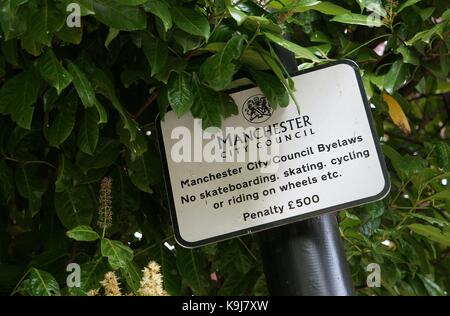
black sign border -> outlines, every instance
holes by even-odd
[[[290,74],[293,77],[311,72],[341,64],[349,65],[354,71],[365,109],[367,118],[374,142],[377,154],[385,182],[385,186],[380,193],[369,197],[345,203],[303,214],[252,227],[239,230],[194,242],[187,241],[182,238],[179,229],[170,177],[162,132],[160,115],[156,119],[156,124],[158,136],[159,148],[163,168],[167,197],[176,241],[182,246],[186,248],[193,248],[207,245],[213,243],[273,228],[311,218],[345,209],[380,200],[386,196],[390,190],[391,184],[385,161],[382,152],[375,126],[373,120],[370,107],[359,70],[358,66],[354,61],[346,59],[342,59],[325,64],[294,72]],[[230,94],[249,89],[255,86],[245,86],[238,88],[226,92]]]

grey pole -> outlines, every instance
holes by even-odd
[[[335,214],[328,214],[322,216],[264,231],[258,234],[264,269],[269,291],[273,295],[332,296],[349,296],[353,294],[353,287],[338,228],[337,218]],[[290,52],[280,47],[275,47],[278,55],[289,73],[297,71],[295,56]]]

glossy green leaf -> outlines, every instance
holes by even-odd
[[[317,57],[307,49],[290,41],[286,40],[279,36],[274,34],[268,33],[264,33],[267,38],[271,41],[295,53],[297,57],[309,59],[316,62],[320,61],[321,60]]]
[[[244,12],[237,8],[233,6],[227,6],[227,10],[228,10],[230,14],[237,23],[239,25],[243,24],[247,18],[247,16]]]
[[[58,168],[58,174],[57,178],[55,182],[55,190],[56,192],[60,192],[69,189],[73,186],[73,178],[74,178],[77,171],[73,165],[69,160],[68,158],[63,155],[60,155],[59,159]]]
[[[430,296],[445,296],[447,293],[437,284],[429,277],[419,274],[418,275],[418,276],[422,281]]]
[[[70,61],[68,61],[68,70],[72,76],[74,85],[77,92],[83,104],[86,108],[94,105],[95,99],[95,93],[92,86],[87,77],[85,73],[76,65]]]
[[[43,4],[37,12],[31,17],[31,21],[27,24],[34,26],[27,28],[26,38],[31,41],[48,46],[50,46],[54,33],[58,31],[63,27],[65,20],[65,14],[59,11],[56,7],[52,2],[48,0],[41,1]]]
[[[210,34],[210,28],[209,23],[206,17],[202,14],[198,12],[191,9],[186,8],[177,6],[172,6],[171,10],[173,21],[177,27],[190,34],[195,35],[201,36],[205,38],[208,38]]]
[[[357,1],[361,8],[361,10],[365,9],[369,12],[371,12],[383,17],[386,16],[386,12],[384,8],[381,0],[357,0]]]
[[[95,150],[92,155],[84,153],[80,151],[77,155],[77,163],[83,170],[96,169],[107,167],[113,164],[116,160],[120,152],[121,144],[117,140],[111,139],[102,139]],[[88,136],[92,138],[92,135]]]
[[[112,269],[115,270],[121,268],[126,268],[129,263],[133,258],[133,250],[128,247],[121,242],[115,240],[111,240],[104,237],[101,241],[101,253],[103,256],[108,258],[108,261]]]
[[[291,8],[296,12],[305,12],[310,10],[314,10],[328,15],[340,15],[350,13],[350,11],[332,2],[321,1],[309,0],[299,1],[299,3]]]
[[[121,4],[116,1],[112,0],[97,0],[93,2],[93,7],[95,14],[96,19],[112,28],[123,31],[131,31],[145,29],[147,24],[146,19],[145,12],[140,7],[136,6],[132,6]]]
[[[153,14],[159,18],[160,18],[163,23],[164,27],[166,31],[170,29],[172,26],[172,17],[170,11],[169,5],[163,0],[148,0],[144,5],[144,10]]]
[[[405,84],[408,76],[408,69],[407,65],[400,60],[397,60],[391,67],[387,74],[384,75],[383,82],[383,86],[386,91],[390,94],[396,91]]]
[[[168,85],[168,101],[171,106],[179,118],[183,115],[188,111],[189,111],[194,101],[194,94],[192,82],[192,77],[185,73],[176,74],[176,73],[171,76]]]
[[[448,9],[444,11],[441,16],[443,19],[447,21],[450,20],[450,9]]]
[[[231,271],[223,276],[224,282],[219,291],[217,295],[248,295],[253,287],[254,287],[257,280],[261,273],[257,271],[253,270],[243,274],[235,270],[231,270]]]
[[[142,277],[142,273],[137,264],[132,261],[126,261],[124,267],[120,268],[121,273],[126,281],[126,283],[131,290],[135,293],[137,292],[140,287],[140,282]]]
[[[450,146],[447,144],[443,142],[438,142],[440,143],[436,144],[435,150],[437,162],[438,166],[445,170],[449,170],[450,168]]]
[[[100,124],[107,123],[108,121],[108,113],[102,104],[97,100],[95,100],[94,105],[97,110],[98,114],[98,118],[99,118],[97,123]]]
[[[155,75],[155,78],[164,83],[165,84],[167,84],[170,76],[172,72],[179,73],[180,73],[185,70],[187,64],[186,60],[177,58],[173,58],[169,57],[169,60],[166,68],[161,71],[160,73]]]
[[[199,46],[202,44],[203,39],[200,37],[191,35],[183,31],[176,29],[173,34],[175,40],[183,49],[183,53],[186,53],[200,47]]]
[[[157,38],[149,38],[143,42],[143,49],[151,68],[151,77],[158,73],[165,68],[167,62],[168,56],[168,50],[167,46],[164,42]]]
[[[276,23],[271,19],[261,16],[256,16],[250,15],[245,19],[244,26],[246,28],[252,30],[252,32],[260,31],[273,33],[274,34],[281,34],[282,30],[278,24]]]
[[[246,49],[243,53],[240,60],[241,60],[243,64],[255,70],[269,70],[270,68],[266,61],[266,57],[271,57],[267,54],[268,53],[264,54],[259,51],[252,49]]]
[[[387,145],[383,145],[383,152],[386,157],[390,160],[392,164],[394,169],[401,179],[406,180],[410,180],[414,176],[420,173],[420,172],[424,167],[424,162],[421,158],[417,157],[413,157],[408,155],[402,156],[394,149]]]
[[[163,281],[164,285],[164,289],[167,290],[168,294],[174,296],[178,295],[182,295],[182,280],[180,276],[178,271],[176,257],[175,252],[168,249],[163,243],[152,248],[149,254],[150,259],[160,264],[162,274],[164,277]]]
[[[346,14],[337,15],[331,19],[331,21],[348,24],[353,24],[366,26],[373,27],[379,27],[382,25],[381,20],[379,17],[373,16],[367,16],[359,14],[351,13],[344,13]]]
[[[187,249],[180,247],[176,247],[176,254],[177,264],[178,270],[183,279],[189,286],[193,290],[195,294],[199,295],[203,295],[208,292],[206,292],[209,285],[208,279],[209,275],[208,271],[206,269],[206,261],[202,253],[197,249]]]
[[[423,21],[425,21],[429,19],[432,15],[434,11],[435,13],[436,7],[429,7],[422,10],[420,10],[420,16]]]
[[[120,141],[126,146],[127,146],[131,153],[136,156],[140,156],[147,151],[148,148],[147,143],[147,136],[145,135],[140,131],[138,132],[134,141],[130,141],[129,132],[120,125],[122,124],[118,124],[117,127],[117,133],[120,137]]]
[[[425,198],[424,201],[431,200],[450,200],[450,190],[444,190],[437,193]]]
[[[276,77],[268,73],[256,71],[251,71],[252,76],[258,86],[266,97],[270,105],[274,108],[278,106],[284,107],[289,104],[289,97],[288,93],[283,85],[279,81]]]
[[[84,16],[91,15],[95,14],[93,7],[93,0],[77,0],[77,2],[80,6],[80,13],[82,17]],[[70,2],[72,0],[66,0]]]
[[[435,178],[437,174],[436,170],[429,168],[423,168],[423,169],[411,178],[411,180],[414,186],[419,190],[423,190],[427,184]]]
[[[40,71],[41,76],[51,85],[56,89],[58,94],[68,86],[72,81],[72,77],[70,73],[62,66],[60,61],[56,57],[53,51],[49,49],[47,52],[42,55],[38,62],[38,66]]]
[[[429,216],[424,215],[419,213],[411,213],[411,216],[417,218],[421,219],[432,225],[437,225],[441,227],[444,227],[450,224],[446,222],[447,221],[441,219]]]
[[[132,182],[138,189],[144,192],[152,193],[151,185],[153,185],[159,181],[158,179],[160,176],[160,164],[156,156],[146,151],[143,155],[129,158],[127,162],[129,175]]]
[[[104,71],[96,67],[93,71],[91,80],[93,84],[94,90],[109,99],[114,108],[119,112],[124,128],[127,129],[130,135],[130,141],[134,141],[137,133],[137,128],[136,123],[130,116],[123,107],[116,93],[116,89],[112,80]],[[99,112],[100,116],[100,120],[102,121],[102,116],[106,115],[100,110],[101,108],[99,103],[95,102],[95,104]]]
[[[21,67],[19,63],[18,49],[17,44],[18,44],[17,40],[6,40],[1,43],[1,50],[4,56],[5,60],[5,61],[18,68],[22,68]]]
[[[137,211],[140,207],[140,193],[133,185],[127,173],[118,165],[111,174],[113,181],[112,195],[114,199],[112,207],[113,214],[123,214],[129,212],[133,212]]]
[[[440,229],[430,225],[416,224],[412,224],[408,226],[411,230],[418,234],[426,237],[432,241],[439,243],[449,248],[450,244],[450,233],[443,233]]]
[[[77,296],[88,296],[89,293],[78,287],[71,287],[67,288],[67,295],[65,292],[64,295]]]
[[[244,245],[244,241],[238,239],[234,239],[221,245],[222,248],[219,248],[221,260],[217,263],[219,271],[222,271],[222,273],[226,274],[231,271],[238,271],[242,276],[251,270],[253,264],[253,260],[251,255]]]
[[[408,46],[414,45],[416,42],[421,41],[427,43],[425,44],[430,44],[432,38],[436,35],[442,38],[443,38],[443,33],[445,29],[446,25],[445,21],[444,23],[437,24],[431,28],[417,33],[409,40],[405,41],[405,44]]]
[[[241,56],[245,37],[241,35],[237,35],[232,37],[218,53],[208,58],[202,65],[200,71],[201,78],[212,88],[217,91],[225,89],[231,82],[236,71],[236,64],[233,62]]]
[[[101,284],[100,283],[104,278],[105,274],[110,270],[107,259],[103,257],[99,257],[93,260],[86,263],[80,265],[81,275],[81,288],[87,291],[100,288]]]
[[[36,57],[40,55],[42,52],[45,45],[37,42],[28,36],[29,37],[25,36],[21,39],[21,47],[28,53]]]
[[[413,5],[423,0],[406,0],[408,1],[404,1],[396,10],[397,14],[404,10],[404,9]]]
[[[31,211],[33,215],[39,211],[41,207],[41,200],[42,196],[45,191],[45,186],[37,172],[36,166],[30,165],[20,165],[16,170],[15,179],[19,193],[24,198],[28,199],[28,206]]]
[[[163,87],[158,95],[157,99],[159,113],[161,120],[164,120],[165,114],[167,111],[170,105],[168,99],[168,95],[167,88],[165,87]]]
[[[27,27],[25,16],[25,11],[22,5],[29,0],[16,0],[18,1],[10,0],[7,1],[2,1],[0,4],[0,23],[4,34],[7,41],[13,38],[17,37],[21,35],[26,31]]]
[[[145,3],[149,0],[115,0],[118,2],[122,4],[124,4],[132,6],[137,6]]]
[[[65,25],[56,33],[55,32],[56,37],[63,41],[73,44],[77,45],[81,43],[83,35],[83,28],[81,27],[68,27],[67,24],[63,24]]]
[[[39,91],[39,79],[33,70],[31,68],[30,70],[24,71],[15,76],[2,85],[0,89],[0,113],[5,114],[10,114],[13,121],[17,123],[21,128],[30,129],[34,111],[34,107],[33,106],[38,97]]]
[[[217,104],[216,100],[217,100],[219,94],[210,88],[198,83],[195,84],[196,90],[193,105],[191,111],[194,116],[202,119],[202,126],[204,129],[208,127],[221,125],[221,110]]]
[[[77,186],[61,192],[55,192],[54,197],[54,205],[59,219],[66,228],[71,229],[80,225],[89,225],[92,219],[94,213],[97,209],[97,204],[92,195],[89,186],[85,185]]]
[[[49,273],[45,271],[34,268],[30,269],[29,286],[29,290],[31,295],[38,296],[60,296],[60,290],[59,285],[53,276]]]
[[[94,241],[100,238],[100,237],[90,226],[86,225],[80,225],[70,230],[66,233],[68,237],[78,241]]]
[[[217,105],[219,108],[221,112],[221,114],[224,119],[227,118],[232,115],[236,115],[240,112],[234,100],[229,94],[221,92],[217,96]]]
[[[411,49],[403,45],[396,50],[402,55],[404,63],[407,63],[415,65],[419,65],[419,60],[415,52]]]
[[[78,136],[78,145],[81,151],[92,156],[96,148],[99,138],[98,114],[96,109],[92,108],[88,108],[90,109],[85,109],[82,117],[79,131]]]
[[[106,48],[108,48],[111,42],[119,35],[120,32],[121,31],[114,28],[110,28],[108,34],[108,35],[105,40],[105,42],[104,44]]]
[[[76,118],[77,106],[78,100],[73,93],[64,98],[65,102],[61,104],[58,112],[55,118],[51,123],[48,129],[47,134],[48,139],[50,146],[57,147],[63,143],[70,135],[74,127]]]

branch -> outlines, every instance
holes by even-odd
[[[148,98],[141,106],[135,114],[133,114],[134,119],[138,119],[141,114],[155,101],[158,96],[158,91],[155,91],[155,92],[148,97]]]
[[[421,141],[410,138],[396,133],[385,131],[384,133],[391,137],[398,138],[406,141],[412,143],[422,145],[423,143]]]

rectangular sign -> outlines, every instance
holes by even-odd
[[[166,114],[164,120],[158,122],[159,137],[172,220],[177,241],[184,247],[194,247],[294,222],[306,218],[382,199],[389,192],[390,183],[357,65],[350,61],[340,61],[300,72],[292,77],[295,84],[295,96],[301,107],[300,116],[293,101],[286,107],[273,110],[267,100],[258,87],[242,90],[231,94],[239,109],[239,113],[224,120],[221,128],[202,129],[202,122],[187,114],[178,119],[173,111]]]

